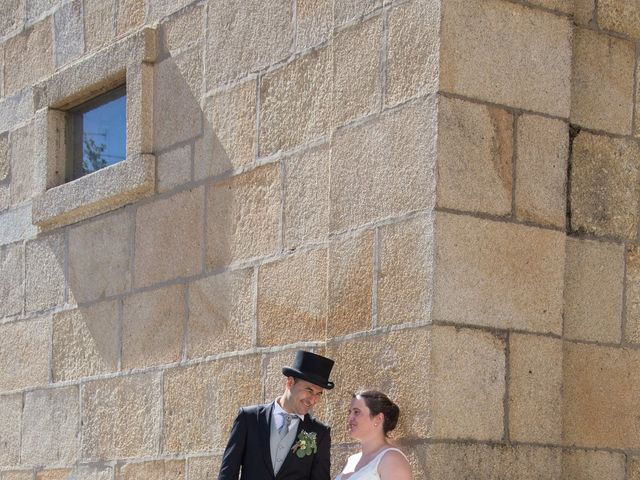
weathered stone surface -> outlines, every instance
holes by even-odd
[[[147,19],[147,23],[155,21],[168,16],[174,12],[181,10],[184,6],[194,3],[190,0],[147,0],[149,14]]]
[[[10,206],[10,185],[6,184],[4,185],[0,185],[0,212],[7,210]],[[0,244],[3,244],[1,240],[0,238]]]
[[[81,0],[75,0],[62,6],[54,13],[54,34],[55,42],[54,49],[55,65],[59,68],[79,57],[84,53],[83,13]]]
[[[33,91],[30,89],[26,89],[12,96],[0,99],[0,131],[4,132],[11,129],[17,125],[24,122],[33,115]],[[6,94],[6,88],[4,93]]]
[[[21,422],[22,418],[22,395],[17,394],[13,395],[0,396],[0,465],[18,465],[20,456]],[[0,479],[4,478],[2,477],[0,473]]]
[[[26,17],[27,23],[30,23],[47,12],[52,10],[62,3],[63,0],[25,0],[26,6]]]
[[[84,223],[79,226],[69,230],[69,286],[77,302],[83,302],[111,296],[123,293],[129,290],[131,286],[131,259],[132,215],[128,212],[120,212],[113,215],[101,217],[94,221]]]
[[[509,436],[512,441],[548,444],[559,444],[562,436],[562,342],[557,339],[539,336],[516,334],[511,334],[509,343]]]
[[[603,347],[594,345],[566,343],[564,351],[563,412],[564,440],[565,444],[583,447],[604,447],[612,449],[634,449],[640,447],[640,419],[637,414],[637,400],[640,394],[640,351],[621,348]]]
[[[434,280],[435,284],[433,320],[560,334],[562,329],[562,317],[564,273],[565,235],[559,232],[456,215],[441,213],[436,218],[435,235],[436,255]]]
[[[327,40],[331,35],[333,24],[333,10],[334,2],[331,0],[296,0],[296,36],[295,45],[297,50],[303,50]]]
[[[568,450],[563,453],[563,469],[562,480],[569,480],[575,479],[588,480],[598,480],[606,478],[613,480],[625,480],[625,456],[619,453],[599,451],[590,451],[578,450],[570,451]]]
[[[111,301],[57,313],[53,315],[52,366],[53,381],[73,380],[83,377],[116,370],[118,366],[119,345],[118,338],[118,306],[116,301]]]
[[[84,27],[84,39],[86,50],[91,51],[99,48],[105,45],[115,38],[115,2],[110,1],[106,2],[102,0],[85,0],[83,5]]]
[[[632,244],[626,247],[625,291],[625,318],[623,336],[624,340],[631,343],[640,344],[640,246],[636,244]]]
[[[8,245],[0,248],[0,276],[3,280],[0,283],[0,317],[15,315],[21,313],[23,308],[23,296],[24,292],[23,287],[24,251],[21,244]]]
[[[382,7],[382,0],[343,0],[334,3],[334,16],[336,25],[340,25],[361,17],[370,13],[376,9]]]
[[[232,272],[227,272],[202,279],[189,285],[189,309],[187,343],[187,354],[189,358],[200,357],[232,351],[249,349],[253,344],[255,332],[254,281],[254,269],[246,269]]]
[[[257,302],[258,336],[258,346],[284,345],[300,341],[323,340],[326,334],[327,318],[327,249],[320,249],[311,251],[297,253],[281,260],[262,265],[258,272],[258,298]]]
[[[66,279],[64,273],[65,255],[64,238],[62,232],[44,236],[26,243],[25,256],[26,270],[25,297],[26,311],[36,311],[64,304]]]
[[[8,35],[21,28],[24,22],[25,7],[24,0],[5,0],[0,5],[0,36]],[[0,84],[3,82],[0,78]]]
[[[629,460],[629,475],[628,479],[631,480],[640,480],[640,457],[635,457]]]
[[[443,6],[441,45],[440,86],[442,90],[497,103],[560,116],[568,117],[570,108],[571,58],[571,25],[569,20],[541,10],[528,8],[522,5],[495,0],[483,2],[468,2],[464,0],[446,1]]]
[[[10,153],[10,146],[8,133],[3,133],[5,134],[0,135],[0,182],[4,181],[8,177],[10,173],[11,160]]]
[[[281,202],[280,167],[275,164],[271,164],[209,185],[207,195],[207,267],[211,269],[226,265],[234,261],[267,255],[275,252],[279,244],[280,228]]]
[[[574,0],[574,18],[575,22],[579,25],[595,25],[595,0]]]
[[[184,297],[184,288],[181,284],[135,294],[126,298],[123,304],[122,337],[122,368],[127,369],[176,362],[181,358],[183,343],[184,319],[185,304]]]
[[[16,322],[0,326],[0,386],[0,391],[10,391],[22,388],[46,384],[49,378],[49,350],[51,323],[49,318]]]
[[[345,124],[356,118],[368,115],[378,110],[380,105],[381,91],[381,77],[380,68],[381,58],[380,51],[382,43],[382,20],[379,16],[371,19],[364,23],[356,25],[337,34],[333,42],[334,68],[333,105],[333,120],[335,125]]]
[[[202,270],[201,260],[203,247],[204,215],[204,188],[200,187],[177,193],[172,196],[139,207],[136,213],[135,253],[135,287],[145,286],[177,277],[194,275]]]
[[[498,215],[507,215],[511,213],[512,186],[513,126],[513,116],[503,109],[442,97],[439,103],[438,172],[437,202],[439,206],[458,210],[483,212]]]
[[[156,461],[149,461],[137,463],[131,463],[117,466],[115,480],[184,480],[186,477],[186,464],[185,460],[158,460]]]
[[[5,45],[4,73],[5,81],[5,95],[10,95],[26,86],[34,83],[39,79],[53,72],[54,68],[54,63],[51,19],[48,18],[31,26],[19,34],[8,39]]]
[[[333,50],[327,47],[310,53],[263,77],[260,90],[259,155],[264,156],[308,142],[327,133],[330,127],[333,82],[332,67]]]
[[[566,273],[564,301],[564,334],[566,338],[611,343],[618,343],[621,338],[624,268],[624,246],[616,244],[568,238],[566,245]]]
[[[189,476],[189,480],[209,480],[216,477],[219,473],[222,457],[214,454],[215,455],[208,455],[200,457],[189,457],[187,461]]]
[[[638,226],[638,177],[640,169],[640,147],[635,141],[592,134],[587,132],[582,132],[574,139],[572,151],[570,184],[571,226],[572,231],[583,232],[600,236],[610,236],[632,240],[636,238]]]
[[[528,4],[536,5],[563,13],[572,14],[574,10],[574,0],[527,0]],[[576,0],[579,2],[580,0]]]
[[[209,6],[207,29],[208,33],[205,66],[207,89],[254,71],[259,70],[287,56],[291,45],[293,26],[292,2],[288,0],[234,0],[224,3],[216,2]]]
[[[10,470],[0,472],[0,480],[31,480],[35,479],[33,470]]]
[[[113,467],[101,464],[95,465],[77,465],[73,470],[69,476],[65,477],[68,480],[113,480]]]
[[[327,327],[327,337],[334,337],[354,332],[372,329],[373,274],[374,268],[374,231],[368,230],[355,238],[348,237],[332,241],[329,248],[328,295],[329,313]]]
[[[567,155],[569,144],[568,125],[562,121],[526,114],[522,114],[517,121],[517,149],[515,199],[516,216],[520,219],[539,224],[551,225],[561,228],[565,228],[566,210]]]
[[[438,87],[439,68],[440,24],[440,2],[432,0],[416,0],[392,9],[389,19],[389,40],[387,66],[386,95],[385,104],[390,105],[400,103],[408,99],[437,91]]]
[[[50,466],[71,464],[76,460],[80,443],[79,400],[79,391],[77,386],[56,389],[36,390],[25,394],[22,428],[21,458],[25,459],[31,464],[40,465],[44,464]]]
[[[157,187],[159,192],[165,192],[173,189],[190,181],[192,173],[192,144],[187,144],[156,155],[157,171]]]
[[[149,456],[157,454],[160,437],[163,399],[160,374],[151,372],[145,374],[95,381],[84,384],[82,391],[82,419],[81,423],[82,435],[82,459],[105,459],[142,456]]]
[[[586,127],[621,134],[631,134],[631,127],[633,104],[635,54],[634,46],[632,42],[583,28],[576,28],[573,41],[573,61],[571,107],[571,122]]]
[[[146,2],[138,0],[116,0],[116,34],[119,36],[142,25],[144,23],[145,17]]]
[[[196,4],[182,9],[162,21],[160,25],[159,38],[161,47],[168,53],[173,53],[193,46],[201,41],[202,36],[205,6]],[[160,9],[159,1],[154,1],[150,7],[152,17],[157,15],[154,11]],[[174,9],[181,2],[172,2],[171,9]],[[186,4],[186,0],[181,1]]]
[[[6,245],[12,243],[31,239],[36,237],[38,233],[37,229],[32,223],[31,209],[29,205],[10,209],[0,214],[0,245]]]
[[[330,222],[331,230],[335,231],[415,210],[431,208],[435,201],[435,124],[436,104],[432,96],[423,101],[384,114],[377,119],[355,127],[344,129],[334,135],[331,161]]]
[[[35,480],[66,480],[72,471],[71,469],[63,468],[59,469],[50,469],[40,470],[36,472]]]
[[[640,37],[640,5],[634,2],[621,2],[613,0],[602,0],[598,2],[597,9],[598,23],[601,28],[624,34],[634,38]]]
[[[11,200],[13,205],[17,205],[30,200],[35,193],[35,189],[37,182],[35,178],[34,145],[33,124],[30,123],[10,133],[11,153]]]
[[[259,403],[262,398],[261,372],[259,356],[244,356],[189,367],[169,370],[164,374],[164,440],[163,451],[169,453],[202,451],[226,447],[229,432],[239,407]]]
[[[284,209],[284,240],[287,248],[292,249],[306,243],[322,241],[327,237],[329,230],[329,215],[330,163],[331,151],[329,145],[325,144],[284,159],[285,190]]]

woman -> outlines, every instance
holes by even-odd
[[[342,472],[335,480],[411,480],[411,469],[409,463],[403,453],[391,444],[388,435],[396,426],[399,415],[399,408],[383,393],[373,390],[365,390],[354,394],[349,410],[347,425],[351,437],[359,441],[361,446],[361,451],[349,458]]]

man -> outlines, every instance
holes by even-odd
[[[291,367],[283,367],[282,372],[287,377],[284,393],[271,403],[241,408],[233,425],[228,443],[224,453],[218,480],[330,480],[330,428],[310,416],[309,412],[319,401],[324,391],[332,389],[335,385],[328,379],[334,362],[325,357],[301,350],[297,354]]]

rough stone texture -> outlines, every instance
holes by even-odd
[[[254,280],[254,269],[246,269],[232,272],[227,272],[202,279],[189,285],[189,309],[187,343],[187,354],[189,358],[218,354],[225,352],[249,349],[252,345],[255,332],[255,313],[253,288]]]
[[[381,81],[380,68],[381,58],[380,51],[382,43],[382,20],[379,16],[373,18],[366,22],[342,31],[336,35],[333,43],[334,67],[333,104],[333,120],[336,125],[347,123],[353,119],[370,114],[379,109],[381,93]]]
[[[222,458],[221,455],[207,455],[202,457],[189,457],[187,461],[189,475],[188,480],[209,480],[216,477],[218,475]]]
[[[213,269],[235,261],[274,253],[279,245],[281,205],[280,167],[276,164],[270,164],[216,183],[209,184],[207,195],[207,222],[206,237],[207,245],[207,268]]]
[[[422,328],[401,332],[394,332],[340,342],[328,342],[325,355],[336,361],[331,376],[336,386],[326,398],[326,422],[332,426],[332,444],[345,443],[349,438],[346,431],[346,418],[352,393],[362,388],[373,388],[385,392],[401,407],[402,411],[395,437],[400,438],[424,438],[431,435],[431,423],[434,418],[431,409],[431,398],[435,393],[432,388],[434,384],[429,365],[431,336],[428,329]],[[416,385],[420,385],[420,394],[416,395]]]
[[[72,471],[71,469],[65,469],[49,469],[37,471],[35,479],[38,480],[66,480]]]
[[[10,206],[10,185],[6,184],[0,186],[0,212],[7,210]],[[2,244],[1,239],[0,240],[0,244]]]
[[[582,25],[595,25],[595,0],[574,0],[574,20],[577,24]]]
[[[559,232],[442,213],[436,217],[435,237],[436,253],[434,278],[435,286],[433,316],[434,320],[561,334],[564,274],[565,236]]]
[[[157,167],[157,184],[158,192],[164,192],[169,191],[190,181],[192,173],[192,144],[187,144],[175,148],[157,155],[156,161]]]
[[[176,362],[181,358],[183,341],[185,306],[184,297],[184,288],[181,284],[135,294],[125,299],[123,305],[122,336],[122,368],[127,369]]]
[[[147,0],[149,12],[147,19],[147,23],[152,22],[167,16],[178,10],[180,10],[187,5],[192,4],[192,0]]]
[[[415,210],[428,209],[435,204],[435,121],[436,105],[433,97],[398,110],[385,113],[377,119],[355,127],[341,130],[333,138],[331,165],[330,220],[331,231],[335,231]]]
[[[493,0],[482,2],[470,2],[462,0],[444,2],[443,9],[441,43],[440,88],[444,91],[507,105],[564,117],[568,117],[570,108],[571,48],[571,25],[569,19],[539,10],[508,2]]]
[[[326,334],[327,320],[327,249],[322,249],[297,253],[278,261],[262,265],[258,272],[258,298],[257,302],[258,336],[258,346],[284,345],[300,341],[323,340]]]
[[[629,460],[629,475],[628,479],[631,480],[640,480],[640,457],[636,457]]]
[[[81,0],[75,0],[62,6],[54,13],[54,32],[55,42],[54,49],[55,63],[56,67],[61,67],[79,57],[84,53],[83,14]]]
[[[115,28],[113,19],[115,18],[115,2],[111,1],[97,0],[84,0],[83,8],[84,24],[84,39],[86,50],[89,51],[95,50],[103,46],[112,41],[115,36]]]
[[[65,256],[64,237],[60,232],[27,242],[25,252],[26,273],[25,292],[25,305],[26,311],[35,311],[45,309],[63,304],[65,295],[65,286],[66,282],[64,272]]]
[[[163,399],[160,375],[155,372],[96,381],[84,384],[82,391],[82,417],[81,422],[82,448],[82,459],[105,459],[140,456],[149,456],[157,454],[160,435]]]
[[[260,87],[259,155],[264,156],[302,144],[328,133],[331,118],[333,81],[332,68],[333,50],[327,47],[307,54],[283,67],[264,76]]]
[[[337,26],[361,17],[370,13],[376,9],[382,7],[382,0],[343,0],[334,3],[334,14],[335,22]]]
[[[640,246],[635,244],[626,246],[625,292],[625,318],[623,336],[624,341],[640,344]]]
[[[297,50],[302,50],[326,41],[331,35],[333,24],[333,10],[334,2],[331,0],[296,0],[296,33],[295,46]]]
[[[33,113],[33,91],[30,89],[0,100],[0,131],[4,132],[25,121],[31,117]],[[6,88],[4,93],[6,94]]]
[[[158,460],[156,461],[149,461],[137,463],[131,463],[117,466],[115,480],[184,480],[186,476],[185,460]]]
[[[330,163],[331,151],[327,143],[323,145],[289,157],[284,160],[285,191],[284,208],[284,239],[287,249],[293,249],[302,244],[322,241],[327,237],[329,230],[329,219]]]
[[[38,233],[37,227],[32,224],[31,208],[28,204],[24,206],[8,210],[0,215],[0,245],[4,245],[16,242],[35,238]]]
[[[563,452],[563,471],[562,480],[569,480],[575,479],[588,480],[598,480],[606,478],[612,480],[625,480],[625,456],[619,453],[598,451],[591,451],[576,450]]]
[[[204,5],[198,5],[196,4],[180,10],[163,21],[160,25],[160,31],[159,38],[160,44],[165,52],[172,53],[191,47],[200,42],[202,36],[204,20]],[[153,10],[158,8],[157,2],[151,5],[151,16],[155,16]],[[180,2],[173,2],[172,9],[179,5]],[[181,1],[186,4],[186,0]]]
[[[134,283],[135,287],[146,286],[180,276],[191,276],[201,271],[204,223],[204,188],[198,187],[153,202],[139,207],[136,213],[135,253],[135,278]]]
[[[432,217],[420,217],[409,221],[382,227],[379,232],[379,264],[377,298],[378,325],[384,325],[408,323],[424,323],[430,321],[433,278],[433,244]]]
[[[0,465],[18,465],[20,457],[20,432],[22,416],[22,397],[19,393],[15,395],[0,396]]]
[[[14,31],[22,27],[24,20],[24,0],[4,0],[0,5],[0,36],[9,35]],[[0,78],[0,85],[2,82]]]
[[[69,230],[69,287],[78,303],[111,296],[123,293],[129,290],[131,285],[131,268],[130,261],[131,253],[132,217],[129,212],[120,212],[113,215],[103,216],[92,222],[87,222]],[[100,271],[100,275],[95,274]]]
[[[568,14],[572,14],[574,11],[574,0],[525,0],[530,4],[543,7],[563,13]],[[582,0],[577,0],[578,2]]]
[[[146,1],[134,0],[116,0],[116,7],[117,11],[116,16],[116,34],[119,36],[140,26],[144,23],[146,6]]]
[[[53,315],[52,366],[53,381],[72,380],[101,373],[115,371],[118,366],[119,345],[118,338],[118,306],[115,301],[111,301],[57,313]]]
[[[354,238],[349,237],[332,241],[329,248],[328,301],[329,313],[327,327],[327,337],[334,337],[354,332],[368,330],[372,328],[372,309],[374,258],[374,231],[368,230]]]
[[[0,182],[4,181],[8,177],[10,173],[11,160],[10,153],[10,146],[8,133],[3,133],[5,134],[0,135]],[[2,53],[0,50],[0,54]]]
[[[638,200],[639,196],[638,179],[640,168],[640,148],[636,141],[593,134],[586,132],[582,132],[574,139],[572,151],[570,184],[571,230],[601,236],[609,236],[632,240],[636,238],[638,226]]]
[[[292,2],[288,0],[233,0],[225,3],[215,2],[209,6],[207,30],[208,34],[205,58],[205,73],[207,80],[207,89],[265,67],[272,64],[288,55],[291,43],[293,27]]]
[[[439,104],[438,171],[437,201],[439,206],[458,210],[482,212],[498,215],[509,215],[511,211],[512,190],[513,118],[511,114],[501,109],[450,98],[441,97]]]
[[[539,336],[516,334],[511,334],[509,342],[509,435],[511,440],[547,444],[559,444],[562,436],[562,342],[557,339]]]
[[[623,2],[612,0],[599,0],[597,7],[598,24],[603,29],[621,33],[634,38],[640,37],[640,5],[634,2]]]
[[[618,343],[621,339],[621,330],[624,274],[624,246],[616,244],[568,238],[566,245],[566,273],[564,301],[564,336],[570,339],[587,340],[608,343]]]
[[[12,471],[6,471],[0,472],[0,480],[34,480],[34,472],[31,470],[14,470]]]
[[[68,477],[65,478],[68,480],[113,480],[113,467],[99,464],[97,465],[80,465],[76,466]]]
[[[62,3],[63,0],[25,0],[26,6],[26,17],[27,23],[30,23],[47,12],[50,11]]]
[[[25,394],[22,428],[21,458],[27,460],[29,464],[51,466],[72,464],[76,460],[80,443],[79,431],[80,427],[79,416],[79,394],[77,385],[58,389],[37,390]]]
[[[385,103],[390,106],[414,97],[437,91],[438,87],[439,68],[440,24],[440,1],[430,0],[416,0],[392,9],[389,18],[389,44],[388,49],[386,91]]]
[[[574,32],[571,108],[571,122],[586,127],[621,134],[631,134],[631,127],[633,104],[635,53],[634,46],[632,42],[578,27]]]
[[[568,125],[562,121],[526,114],[522,114],[517,121],[517,147],[515,201],[516,215],[519,219],[539,224],[550,225],[564,229],[566,217],[566,198],[567,162],[569,142]]]
[[[53,72],[54,68],[54,62],[51,19],[47,18],[43,21],[29,27],[19,34],[7,40],[5,47],[4,73],[5,81],[5,95],[10,95],[27,86],[33,84],[39,79]]]
[[[34,154],[33,124],[28,124],[10,133],[11,153],[11,200],[13,205],[17,205],[25,202],[31,199],[35,192],[36,181],[34,177],[35,165],[33,158]]]
[[[583,344],[566,343],[564,351],[563,408],[564,444],[582,447],[604,447],[612,449],[637,449],[640,445],[640,418],[637,414],[637,400],[640,394],[640,351]]]
[[[0,317],[9,316],[21,313],[23,306],[23,287],[24,251],[22,245],[17,244],[0,247],[0,276],[3,280],[0,284]]]
[[[164,440],[163,451],[169,453],[202,451],[226,447],[229,432],[239,407],[259,403],[262,397],[261,373],[259,356],[244,356],[189,367],[169,370],[164,375]]]

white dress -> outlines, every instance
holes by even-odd
[[[387,448],[380,451],[371,461],[354,473],[354,470],[362,455],[361,452],[354,455],[350,456],[342,472],[337,476],[335,480],[379,480],[380,478],[378,471],[378,465],[386,452],[393,451],[397,451],[404,455],[398,448]],[[343,475],[350,474],[350,475],[343,479]]]

